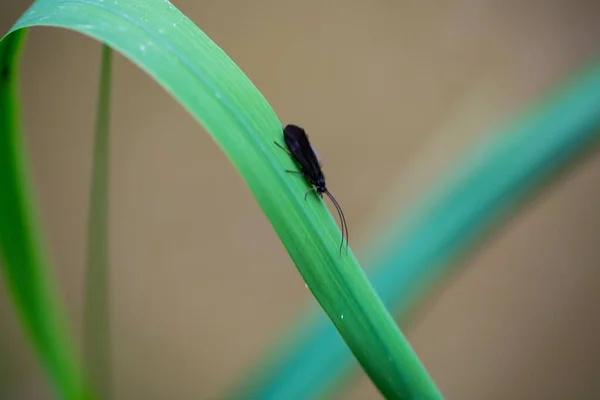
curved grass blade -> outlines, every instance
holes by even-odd
[[[492,140],[471,152],[443,182],[444,190],[431,193],[416,204],[425,204],[404,212],[386,228],[384,241],[388,247],[376,249],[369,258],[371,282],[385,304],[401,320],[414,304],[415,300],[441,278],[461,266],[452,262],[479,243],[487,230],[500,227],[498,223],[525,204],[524,200],[546,180],[571,164],[578,157],[582,157],[591,146],[597,147],[600,134],[600,62],[596,62],[533,107],[512,125],[494,135]],[[294,331],[280,342],[261,363],[261,369],[254,365],[245,380],[228,398],[301,400],[319,398],[332,391],[355,363],[350,353],[337,333],[320,313],[312,312],[306,322],[302,335]]]
[[[112,50],[104,44],[102,52],[100,78],[97,110],[89,210],[87,249],[87,259],[85,275],[83,343],[83,357],[85,370],[93,386],[94,392],[102,399],[111,399],[111,362],[109,302],[108,229],[108,177],[110,103],[111,66]]]
[[[68,399],[82,399],[91,398],[88,392],[82,385],[82,380],[70,340],[66,332],[63,312],[58,305],[42,244],[33,204],[33,192],[29,185],[26,154],[20,121],[20,111],[18,99],[17,83],[18,60],[25,36],[25,31],[19,31],[2,40],[0,44],[0,243],[1,263],[9,294],[34,348],[38,353],[43,365],[50,375],[62,397]]]
[[[305,203],[302,195],[306,190],[306,182],[288,179],[284,171],[295,168],[293,162],[273,145],[274,140],[281,141],[282,127],[270,106],[248,79],[220,48],[216,45],[170,3],[161,0],[112,2],[101,0],[38,0],[13,27],[12,31],[36,25],[54,26],[78,31],[101,41],[123,54],[143,69],[172,94],[205,128],[229,158],[256,198],[310,289],[367,373],[385,397],[397,399],[410,398],[437,399],[441,396],[407,342],[373,290],[352,253],[340,259],[336,244],[340,233],[333,218],[319,199],[312,197]]]

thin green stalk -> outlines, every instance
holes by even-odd
[[[103,44],[96,118],[96,124],[93,153],[93,161],[89,205],[87,248],[87,260],[85,274],[83,347],[84,365],[96,392],[101,399],[111,399],[111,379],[109,289],[108,236],[108,222],[109,146],[111,67],[112,50],[107,46]]]
[[[58,392],[64,399],[90,399],[90,393],[82,385],[82,376],[76,362],[71,339],[68,334],[63,310],[58,303],[51,269],[42,245],[43,241],[34,204],[33,191],[30,184],[27,155],[20,119],[20,102],[18,88],[18,63],[27,30],[21,30],[0,41],[0,249],[1,265],[10,296],[22,325]]]

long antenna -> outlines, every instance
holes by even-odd
[[[328,191],[330,190],[326,190],[324,191],[330,199],[334,205],[337,211],[340,218],[342,230],[342,240],[340,246],[340,254],[341,256],[344,240],[344,233],[345,231],[346,245],[346,254],[348,251],[348,245],[349,235],[345,217],[343,212],[341,208],[333,195]]]

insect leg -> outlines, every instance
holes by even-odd
[[[274,142],[276,145],[287,153],[293,158],[291,152],[287,149],[282,146],[278,143],[274,141]],[[304,175],[302,172],[289,170],[284,170],[288,173],[290,173],[300,175]]]
[[[288,153],[288,155],[292,156],[291,152],[287,149],[278,143],[279,142],[274,141],[275,145],[276,145],[287,153]]]
[[[309,193],[313,191],[317,191],[317,188],[315,187],[313,187],[307,191],[304,196],[305,202],[307,199],[307,197]]]

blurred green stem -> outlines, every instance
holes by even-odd
[[[84,364],[97,394],[103,399],[111,399],[111,378],[109,295],[108,234],[108,175],[110,107],[111,67],[112,50],[107,46],[103,44],[96,118],[91,186],[90,190],[87,247],[87,260],[85,274],[85,291],[83,347],[84,359]]]
[[[62,397],[66,399],[87,399],[91,396],[82,384],[82,377],[71,345],[72,341],[66,331],[67,326],[62,308],[58,304],[51,268],[45,254],[41,232],[34,203],[35,196],[30,185],[27,154],[21,123],[20,101],[18,90],[18,65],[27,30],[23,29],[0,40],[0,255],[1,259],[0,266],[3,270],[8,290],[20,320],[45,368]]]

